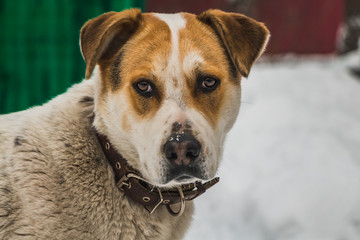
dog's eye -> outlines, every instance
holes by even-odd
[[[221,81],[213,77],[201,77],[200,80],[201,89],[205,92],[210,92],[216,89],[220,82]]]
[[[149,81],[145,80],[141,80],[137,82],[134,85],[135,90],[142,95],[146,97],[151,97],[153,93],[153,89],[152,85]]]
[[[203,88],[213,88],[216,84],[216,80],[212,78],[207,78],[203,80],[202,85]]]
[[[140,82],[138,82],[136,86],[137,86],[138,90],[140,90],[142,92],[151,92],[152,90],[151,86],[148,82],[142,81]]]

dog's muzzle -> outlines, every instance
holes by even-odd
[[[166,178],[166,183],[174,179],[180,182],[188,179],[192,177],[201,178],[200,173],[199,158],[201,150],[201,145],[197,139],[193,136],[189,134],[173,134],[163,146],[163,151],[165,156],[169,163],[168,172]]]
[[[204,193],[207,189],[211,187],[219,181],[218,177],[206,182],[202,182],[198,181],[194,183],[184,184],[171,189],[164,189],[154,186],[146,180],[142,178],[139,172],[129,166],[126,161],[111,145],[106,136],[97,133],[97,137],[104,153],[109,163],[113,169],[117,185],[122,192],[134,201],[144,206],[151,214],[161,205],[165,205],[170,214],[175,216],[179,216],[185,211],[185,201],[190,201]],[[180,203],[180,209],[176,212],[172,210],[171,206]],[[187,142],[182,144],[190,146],[188,149],[192,149],[192,155],[196,155],[191,143]],[[178,146],[172,146],[175,149],[180,147]],[[185,165],[183,163],[179,165]]]

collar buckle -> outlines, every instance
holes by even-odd
[[[148,213],[153,214],[156,209],[162,204],[163,204],[164,201],[163,196],[159,188],[157,189],[159,194],[160,198],[159,202],[150,210],[151,209],[145,208],[150,212]]]
[[[125,174],[125,175],[121,177],[121,178],[118,182],[117,184],[119,189],[122,191],[124,191],[123,187],[125,186],[129,188],[130,190],[131,186],[131,184],[132,183],[128,182],[129,178],[127,175],[129,174]]]

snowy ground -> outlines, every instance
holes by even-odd
[[[191,228],[186,236],[187,240],[311,240],[360,240],[360,82],[348,74],[348,66],[360,62],[353,54],[344,58],[287,58],[275,63],[259,63],[253,68],[249,79],[242,82],[243,92],[241,111],[237,122],[228,137],[222,166],[219,172],[221,182],[201,197],[195,200],[196,212]]]

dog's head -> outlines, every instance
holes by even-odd
[[[152,184],[165,187],[193,181],[197,179],[208,180],[215,175],[222,155],[225,136],[235,122],[239,110],[241,89],[240,82],[242,76],[248,77],[251,66],[264,50],[269,34],[264,25],[241,14],[223,12],[219,10],[209,10],[197,16],[189,13],[167,14],[143,13],[136,9],[119,12],[110,12],[88,21],[81,30],[80,43],[83,56],[86,62],[86,78],[90,78],[96,65],[99,70],[95,77],[98,82],[95,99],[95,127],[102,133],[107,135],[114,146],[128,161],[131,166],[135,168]]]

